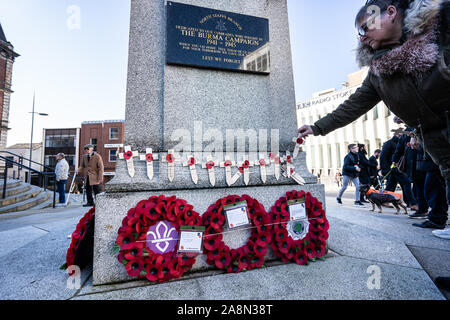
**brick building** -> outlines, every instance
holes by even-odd
[[[82,122],[80,134],[80,156],[79,161],[81,161],[81,157],[84,153],[84,145],[89,144],[94,145],[94,150],[100,154],[103,160],[104,166],[104,183],[105,183],[112,179],[115,173],[117,149],[123,147],[124,137],[124,120],[107,120],[103,121],[88,121]]]
[[[14,49],[13,45],[9,42],[7,40],[0,22],[0,150],[5,149],[7,142],[7,135],[9,118],[10,98],[12,92],[11,88],[12,74],[12,69],[15,58],[19,56],[13,49]]]

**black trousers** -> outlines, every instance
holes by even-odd
[[[99,192],[100,194],[100,186],[98,185],[90,185],[89,180],[89,176],[87,176],[86,179],[86,189],[87,203],[90,204],[94,204],[93,193],[94,193],[95,197]]]

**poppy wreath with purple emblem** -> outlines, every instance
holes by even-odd
[[[77,225],[75,230],[71,236],[71,243],[67,251],[66,256],[66,263],[59,268],[64,270],[73,265],[77,265],[81,269],[83,268],[91,262],[93,258],[93,241],[94,229],[95,207],[92,207],[80,220]],[[69,275],[72,275],[75,271],[69,271]]]
[[[244,270],[249,270],[261,267],[264,263],[264,257],[267,251],[272,235],[271,221],[263,205],[256,200],[247,195],[240,196],[236,195],[230,195],[217,201],[209,207],[202,217],[204,225],[206,229],[204,235],[204,252],[207,256],[207,263],[230,273],[238,273]],[[231,249],[224,243],[222,234],[226,220],[224,206],[243,201],[247,201],[248,216],[253,227],[251,235],[246,244],[236,249]]]
[[[135,208],[131,208],[122,222],[122,226],[119,229],[115,249],[119,251],[118,261],[124,265],[127,272],[131,277],[145,278],[152,282],[164,282],[176,278],[180,278],[185,272],[191,268],[195,262],[195,256],[187,253],[177,253],[176,246],[175,250],[161,254],[150,250],[147,244],[147,231],[161,221],[167,221],[171,223],[175,229],[179,232],[181,226],[202,226],[202,220],[199,214],[193,210],[193,206],[188,204],[186,200],[176,198],[176,196],[167,197],[161,195],[151,197],[147,200],[143,200],[138,203]]]
[[[317,259],[324,259],[327,249],[327,244],[329,223],[326,217],[320,201],[309,193],[294,190],[286,193],[286,197],[282,197],[276,201],[275,205],[271,209],[269,213],[273,224],[273,239],[271,246],[276,256],[280,258],[284,262],[288,262],[292,261],[300,265],[308,264],[308,260],[313,261]],[[289,234],[287,227],[290,216],[287,202],[290,200],[303,199],[305,199],[306,214],[309,222],[309,228],[307,233],[303,239],[294,240]]]

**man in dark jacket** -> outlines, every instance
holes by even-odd
[[[342,205],[342,201],[341,199],[344,192],[347,188],[351,181],[355,187],[355,200],[354,205],[358,207],[365,207],[360,201],[359,181],[358,176],[361,171],[359,164],[358,149],[358,145],[354,144],[350,144],[348,147],[349,152],[344,159],[343,170],[342,169],[343,179],[343,184],[340,190],[336,199],[338,204]]]
[[[387,1],[380,10],[379,25],[375,28],[366,28],[371,17],[369,7],[375,3],[368,1],[359,11],[355,22],[360,39],[360,45],[357,52],[357,58],[361,67],[369,66],[369,72],[361,87],[334,111],[316,122],[313,126],[305,125],[299,128],[300,138],[305,137],[310,134],[325,135],[334,130],[348,125],[370,110],[381,101],[408,126],[416,129],[424,148],[439,167],[445,179],[450,179],[450,144],[447,123],[445,116],[450,107],[450,1],[446,0],[427,1],[416,0],[409,2],[397,2]]]
[[[376,149],[373,154],[369,159],[369,174],[371,185],[375,187],[375,189],[379,189],[378,176],[378,160],[381,153],[381,149]]]
[[[359,166],[361,170],[359,174],[359,181],[360,185],[364,184],[365,185],[370,185],[370,180],[369,169],[371,165],[368,160],[367,157],[367,152],[364,144],[358,144],[358,148]],[[364,192],[360,192],[360,202],[363,203],[369,203],[369,202],[365,200],[365,196]]]

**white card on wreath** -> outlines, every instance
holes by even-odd
[[[248,210],[246,201],[241,201],[243,202],[237,202],[237,203],[224,206],[225,213],[227,218],[228,226],[231,229],[251,224],[250,223],[248,217]]]
[[[202,245],[203,239],[204,227],[188,227],[184,230],[182,226],[180,229],[180,236],[178,252],[189,252],[202,253],[203,251]]]
[[[290,221],[303,219],[307,219],[306,212],[305,201],[304,197],[303,199],[299,199],[291,200],[287,202],[290,215]]]

